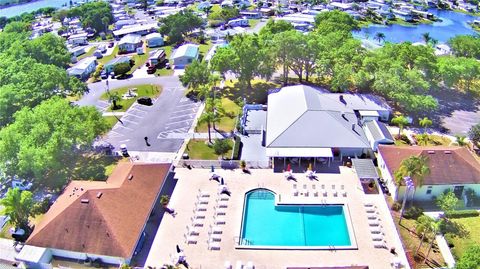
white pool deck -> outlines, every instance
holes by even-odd
[[[178,182],[172,195],[169,206],[177,212],[176,216],[165,215],[158,230],[145,265],[158,268],[165,264],[171,264],[177,243],[183,250],[190,268],[225,268],[224,263],[229,261],[235,269],[238,260],[245,265],[249,262],[253,263],[257,269],[283,269],[290,266],[305,267],[367,265],[372,269],[383,269],[392,268],[391,264],[395,257],[388,249],[395,247],[399,259],[405,268],[409,268],[404,251],[384,199],[382,195],[365,195],[353,169],[341,166],[339,174],[317,174],[319,181],[313,181],[306,178],[304,174],[295,174],[297,182],[287,181],[282,173],[273,173],[271,169],[251,170],[251,174],[244,174],[240,169],[232,170],[216,170],[217,173],[224,177],[226,184],[232,193],[229,199],[224,218],[226,223],[220,226],[222,230],[220,245],[220,250],[208,250],[209,227],[213,224],[218,186],[218,182],[209,180],[210,169],[196,169],[176,168],[176,176]],[[236,249],[236,242],[240,234],[245,193],[258,187],[270,189],[279,195],[281,203],[309,203],[346,204],[349,209],[357,249],[343,250],[276,250]],[[192,223],[193,212],[199,189],[210,194],[203,221],[203,227],[196,227],[199,233],[196,244],[186,244],[185,239],[186,227]],[[376,207],[386,242],[386,249],[375,248],[364,203],[374,203]],[[329,195],[323,198],[320,187],[324,183]],[[307,184],[310,194],[306,198],[303,193],[303,184]],[[300,195],[294,198],[292,184],[296,184]],[[314,197],[312,191],[312,183],[319,191],[319,197]],[[341,184],[345,186],[347,196],[343,198],[340,188]],[[332,183],[338,192],[338,198],[332,195]]]

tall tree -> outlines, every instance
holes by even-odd
[[[341,31],[346,33],[350,33],[352,31],[360,29],[358,23],[352,16],[347,13],[337,10],[333,10],[335,11],[322,12],[318,14],[315,18],[315,30],[321,34],[326,34],[334,32]]]
[[[281,65],[283,70],[282,74],[283,80],[283,84],[286,85],[288,84],[288,78],[289,70],[293,63],[294,54],[297,49],[299,49],[301,41],[303,37],[300,33],[294,30],[289,31],[281,32],[275,35],[273,41],[274,45],[273,49],[275,54],[275,58],[277,59],[277,63]]]
[[[18,188],[10,188],[3,199],[0,199],[0,203],[4,208],[3,213],[10,218],[10,222],[14,227],[19,228],[26,230],[28,228],[29,218],[32,214],[33,202],[33,196],[31,192],[27,191],[22,191]]]
[[[419,119],[419,122],[420,126],[424,128],[424,133],[426,133],[428,127],[429,127],[433,124],[431,120],[427,117],[422,117],[424,118]]]
[[[478,123],[470,128],[468,132],[468,136],[470,140],[471,140],[474,145],[480,146],[480,123]]]
[[[480,39],[478,36],[462,35],[457,35],[449,40],[448,43],[452,49],[454,55],[461,57],[467,57],[480,58]]]
[[[105,30],[105,25],[108,18],[108,24],[112,22],[113,20],[112,8],[108,2],[98,1],[84,3],[77,7],[71,8],[68,13],[68,17],[72,18],[75,17],[79,17],[81,22],[84,27],[88,27],[94,29],[98,33],[99,33]]]
[[[431,37],[429,32],[426,32],[422,34],[422,38],[426,45],[429,45],[432,39],[432,37]]]
[[[160,28],[160,33],[168,36],[170,43],[180,43],[184,40],[185,36],[194,30],[203,27],[203,20],[192,12],[191,10],[185,10],[169,16],[161,20],[163,24]]]
[[[67,161],[72,159],[78,149],[89,147],[96,137],[107,130],[108,126],[101,114],[93,107],[81,107],[71,106],[67,100],[55,97],[43,102],[33,109],[26,107],[16,113],[14,122],[0,130],[0,169],[10,176],[17,176],[34,180],[52,186],[62,185],[71,173],[66,165]],[[44,182],[54,175],[58,175],[59,182]]]
[[[269,19],[266,25],[259,32],[260,36],[265,37],[271,38],[274,35],[283,32],[289,31],[294,29],[293,25],[289,22],[282,20],[277,20]]]
[[[417,187],[422,187],[423,183],[425,177],[430,174],[430,169],[428,164],[429,160],[427,156],[412,156],[408,158],[403,160],[402,161],[400,167],[394,172],[394,176],[397,186],[401,186],[403,181],[404,177],[410,177],[414,184],[414,194]],[[398,187],[397,190],[398,193]]]
[[[209,67],[207,62],[201,62],[195,59],[191,64],[186,67],[184,74],[179,76],[179,78],[184,87],[188,86],[195,91],[199,91],[200,87],[207,85],[209,81],[211,74]]]
[[[399,131],[398,136],[400,136],[402,132],[404,127],[409,124],[409,123],[408,119],[404,116],[395,116],[391,121],[391,123],[399,127]]]
[[[378,32],[374,35],[376,36],[374,37],[379,43],[384,42],[386,37],[384,33],[380,32]]]
[[[436,201],[436,205],[446,214],[450,213],[456,209],[458,204],[459,200],[450,188],[448,191],[443,193],[439,196],[437,197]]]

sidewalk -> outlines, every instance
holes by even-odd
[[[106,116],[116,116],[121,117],[127,113],[125,112],[105,112],[101,115],[105,117]]]
[[[440,252],[448,267],[449,268],[453,268],[455,265],[455,261],[452,254],[451,255],[450,249],[445,239],[442,235],[436,235],[436,241],[439,248]]]

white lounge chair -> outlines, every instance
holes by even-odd
[[[221,234],[209,233],[209,238],[211,241],[220,242],[222,238],[221,239]]]
[[[220,250],[220,242],[219,242],[208,240],[208,249],[211,250]]]
[[[222,225],[226,224],[226,220],[222,217],[216,216],[214,216],[214,224],[217,225]]]
[[[223,232],[221,227],[219,226],[210,226],[210,228],[209,232],[213,234],[222,234]]]
[[[216,206],[220,208],[227,208],[228,206],[228,201],[224,201],[217,199],[217,204]]]
[[[203,227],[203,219],[197,219],[192,217],[191,219],[192,223],[192,226],[197,227]]]
[[[373,213],[369,213],[371,214],[367,214],[367,218],[370,220],[375,220],[379,217],[375,214]]]
[[[204,219],[206,218],[205,213],[205,211],[194,211],[196,210],[193,211],[194,215],[193,218],[196,219]]]
[[[221,208],[216,206],[214,208],[215,215],[218,216],[226,215],[226,211],[225,208]]]
[[[207,211],[208,206],[205,204],[201,204],[197,202],[195,205],[195,211]]]
[[[345,190],[345,187],[342,183],[341,188],[341,190]]]
[[[377,227],[370,227],[370,232],[373,234],[383,234],[383,231],[380,226],[375,226]]]
[[[245,267],[247,269],[254,269],[255,267],[253,264],[253,262],[249,261]]]
[[[364,206],[367,207],[374,207],[374,204],[372,203],[364,203]]]
[[[299,191],[297,189],[293,189],[295,190],[292,190],[292,196],[296,196],[295,197],[299,195]]]
[[[190,236],[194,236],[199,235],[198,229],[195,228],[195,227],[187,225],[186,227],[187,231],[187,235]]]
[[[199,204],[208,204],[209,200],[209,198],[207,197],[198,197],[198,200],[197,200]]]
[[[383,241],[384,239],[383,235],[379,234],[372,234],[372,240],[375,241]]]
[[[376,209],[372,207],[367,207],[366,210],[367,213],[375,213],[376,211]]]
[[[380,224],[378,220],[369,220],[368,222],[369,226],[380,226]]]
[[[242,261],[239,261],[239,259],[236,263],[235,269],[243,269],[243,265]]]
[[[312,184],[312,192],[314,197],[318,197],[319,195],[318,191],[315,184]]]
[[[224,193],[219,193],[219,200],[222,201],[228,201],[230,197],[228,197],[230,196]]]
[[[197,237],[193,236],[190,236],[184,235],[186,245],[187,244],[197,244]]]
[[[203,191],[200,189],[198,189],[197,199],[199,197],[203,197],[207,198],[211,196],[210,195],[208,192]]]
[[[332,190],[332,193],[333,197],[338,197],[338,192],[336,190]]]
[[[225,261],[224,266],[225,269],[232,269],[232,263],[231,265],[230,261]]]
[[[387,244],[386,246],[385,242],[381,242],[375,241],[374,243],[374,247],[376,248],[380,248],[387,249]]]

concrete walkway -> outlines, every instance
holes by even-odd
[[[0,238],[0,261],[11,263],[17,262],[15,258],[17,254],[14,247],[13,246],[13,242],[15,241],[8,239]]]
[[[121,117],[127,113],[125,112],[105,112],[101,115],[105,117],[106,116],[116,116]]]
[[[455,260],[452,255],[448,246],[448,244],[445,239],[442,235],[437,235],[435,238],[441,254],[442,254],[443,258],[445,261],[449,269],[450,268],[454,268],[455,264]]]

